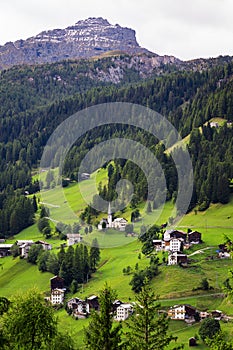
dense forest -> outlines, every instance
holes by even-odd
[[[194,191],[190,209],[197,205],[199,210],[205,210],[211,202],[228,203],[230,191],[230,182],[233,177],[232,160],[232,137],[233,129],[230,122],[233,118],[233,64],[231,60],[222,58],[215,64],[206,65],[205,69],[200,69],[196,66],[179,69],[164,69],[164,74],[145,80],[139,80],[131,70],[127,78],[118,84],[104,83],[81,74],[87,69],[87,62],[62,62],[58,64],[27,67],[17,67],[1,72],[0,77],[0,211],[1,224],[0,231],[1,236],[8,236],[16,233],[33,222],[33,204],[25,196],[25,192],[34,193],[38,191],[40,185],[36,182],[32,183],[31,171],[37,168],[45,145],[50,135],[61,122],[74,113],[87,107],[108,102],[129,102],[148,107],[164,115],[180,133],[183,138],[189,135],[188,145],[194,169]],[[78,140],[67,156],[64,168],[64,176],[77,181],[80,163],[85,155],[95,144],[114,137],[128,138],[139,142],[155,154],[164,171],[167,184],[166,199],[176,198],[177,186],[177,174],[171,153],[165,152],[165,146],[145,131],[121,125],[107,125],[87,132],[82,138]],[[119,179],[124,178],[130,179],[136,186],[134,201],[136,205],[147,197],[148,188],[142,171],[130,161],[118,160],[109,175],[109,186],[99,190],[103,197],[108,200],[115,198],[114,187]],[[108,65],[110,58],[91,62],[91,69]],[[227,121],[217,128],[211,127],[209,121],[217,117]],[[159,205],[159,195],[153,206]]]

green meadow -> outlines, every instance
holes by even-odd
[[[233,264],[232,259],[220,260],[215,258],[218,244],[222,243],[224,233],[233,240],[233,196],[227,205],[214,204],[209,209],[203,212],[192,211],[186,215],[179,224],[178,228],[185,231],[189,228],[202,232],[203,244],[191,248],[186,254],[191,254],[192,264],[186,269],[176,266],[160,265],[160,274],[152,280],[151,285],[159,297],[163,309],[175,304],[188,303],[202,310],[211,309],[219,309],[233,316],[233,306],[231,301],[218,295],[222,290],[222,286]],[[87,283],[80,286],[76,296],[84,298],[93,294],[98,294],[106,281],[117,291],[118,298],[125,302],[135,300],[135,296],[131,289],[130,282],[133,274],[123,275],[123,268],[130,266],[133,272],[136,264],[143,270],[148,264],[148,260],[144,255],[139,256],[141,249],[141,244],[136,237],[125,237],[124,233],[113,230],[101,232],[94,229],[92,233],[83,236],[85,243],[90,244],[94,238],[98,239],[101,249],[101,260],[97,271]],[[38,271],[37,266],[29,264],[23,259],[8,257],[0,259],[0,285],[1,295],[10,297],[19,291],[23,291],[35,286],[43,292],[49,291],[49,280],[52,275],[48,273],[42,273]],[[50,215],[54,220],[61,221],[65,218],[67,223],[78,220],[77,216],[86,204],[81,194],[79,184],[73,183],[64,189],[65,200],[56,189],[48,191],[44,200],[44,193],[40,193],[40,199],[50,210]],[[141,225],[161,224],[167,222],[174,208],[172,202],[167,202],[161,212],[157,211],[147,214],[142,204],[139,209],[142,214],[141,220],[134,224],[135,233],[139,233]],[[83,327],[88,324],[88,320],[73,320],[63,309],[57,312],[61,329],[68,331],[76,340],[78,345],[82,345]],[[188,349],[188,339],[198,333],[199,325],[189,326],[179,321],[170,323],[170,330],[178,337],[177,344],[185,343],[185,349]],[[17,239],[30,239],[37,240],[45,238],[39,231],[35,223],[11,239],[6,243],[13,243]],[[88,196],[92,197],[93,182],[97,183],[93,173],[91,179],[81,182]],[[206,276],[212,289],[208,292],[198,291],[193,291]],[[57,250],[62,242],[57,237],[53,236],[48,241],[52,244],[53,248]],[[106,172],[100,171],[95,174],[99,181],[106,182]],[[129,220],[131,213],[131,209],[127,207],[124,213],[117,213],[116,216],[122,216]],[[233,325],[223,324],[223,328],[230,334]],[[68,211],[66,214],[66,205],[75,213],[71,220]],[[206,349],[205,345],[199,340],[198,349]],[[192,254],[199,250],[202,251],[197,254]],[[85,232],[83,227],[81,233]],[[212,255],[214,259],[210,259]]]
[[[18,258],[14,259],[11,257],[7,257],[0,260],[1,264],[0,269],[0,286],[1,296],[11,297],[13,295],[19,292],[23,292],[36,286],[41,292],[48,291],[50,287],[49,280],[52,276],[50,273],[43,273],[39,272],[36,265],[28,264],[26,260],[23,260]]]

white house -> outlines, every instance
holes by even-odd
[[[133,310],[133,306],[131,304],[127,303],[125,303],[121,304],[121,305],[117,307],[116,312],[116,320],[119,321],[123,321],[125,320],[132,314]]]
[[[170,241],[169,250],[173,252],[177,252],[182,250],[183,239],[181,238],[171,238]]]
[[[123,218],[115,218],[117,219],[113,220],[112,225],[111,227],[117,229],[121,231],[125,231],[125,228],[127,224],[127,220]]]
[[[64,300],[65,293],[65,289],[61,289],[57,288],[51,291],[51,295],[50,300],[53,305],[59,304],[63,304]]]
[[[180,263],[186,264],[188,261],[187,255],[179,252],[171,252],[168,257],[168,265],[176,265]]]
[[[67,303],[67,307],[71,310],[73,315],[77,318],[85,318],[90,314],[91,310],[99,310],[99,306],[98,297],[94,295],[91,296],[85,300],[80,299],[78,298],[74,298],[70,299]]]
[[[211,123],[210,121],[210,127],[212,128],[213,127],[218,128],[219,127],[219,123],[217,122],[212,121]]]
[[[80,234],[67,234],[67,245],[70,246],[81,242],[83,238]]]
[[[28,253],[30,249],[30,247],[34,244],[33,240],[19,240],[16,242],[19,247],[20,252],[20,256],[26,258],[28,257]]]
[[[176,320],[187,320],[194,319],[194,317],[197,312],[196,308],[193,307],[193,306],[186,304],[182,305],[176,305],[168,310],[168,315],[171,319]]]

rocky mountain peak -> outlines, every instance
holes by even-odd
[[[42,32],[37,35],[26,40],[19,40],[13,43],[8,43],[0,47],[0,69],[6,68],[14,65],[23,64],[51,63],[66,59],[88,58],[100,55],[109,51],[120,51],[131,54],[148,52],[148,50],[141,48],[137,42],[134,30],[122,27],[118,24],[114,25],[110,24],[107,20],[100,17],[96,18],[92,17],[85,20],[81,20],[73,25],[63,29],[56,29]]]

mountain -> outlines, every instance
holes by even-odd
[[[112,26],[106,19],[100,18],[89,18],[85,20],[78,21],[75,25],[62,29],[56,29],[42,32],[34,37],[29,38],[25,40],[20,40],[13,42],[7,42],[4,46],[0,46],[0,69],[8,68],[14,65],[27,64],[38,64],[55,62],[67,59],[88,58],[105,54],[106,52],[135,54],[146,53],[151,55],[161,62],[168,63],[176,61],[174,57],[167,56],[163,57],[150,52],[146,49],[139,46],[137,42],[134,29],[124,28],[117,24]]]

